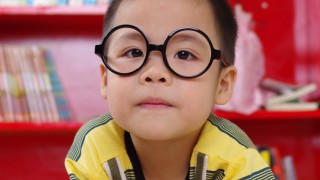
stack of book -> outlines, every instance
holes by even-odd
[[[262,83],[262,88],[269,90],[270,90],[275,93],[275,95],[267,100],[266,104],[265,105],[265,109],[269,111],[314,111],[319,109],[319,102],[314,100],[309,100],[308,97],[310,94],[317,91],[317,85],[314,83],[312,83],[304,85],[296,85],[285,83],[271,79],[265,79]]]
[[[295,167],[294,162],[292,156],[289,156],[281,157],[279,151],[276,147],[258,146],[257,148],[260,154],[269,166],[273,172],[277,180],[295,180],[297,179]]]
[[[49,51],[43,48],[35,46],[28,47],[18,46],[0,45],[0,121],[5,122],[56,122],[70,119],[70,112],[68,108],[66,100],[63,93],[61,84],[55,69],[54,63]]]
[[[104,5],[108,4],[110,0],[0,0],[0,6],[73,6],[92,5]]]

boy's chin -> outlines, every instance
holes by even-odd
[[[144,114],[142,115],[138,113],[134,114],[129,117],[117,117],[124,121],[118,121],[115,119],[119,126],[129,132],[133,135],[142,140],[157,141],[167,141],[180,139],[190,135],[198,133],[205,122],[198,119],[194,121],[192,118],[182,117],[179,113],[173,112],[164,113],[155,115]]]
[[[137,138],[141,140],[148,141],[161,141],[165,142],[178,140],[186,136],[187,136],[187,134],[184,130],[180,129],[175,129],[174,127],[168,128],[162,128],[156,127],[158,128],[152,128],[136,129],[131,131],[130,133]]]

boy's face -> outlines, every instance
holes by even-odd
[[[222,104],[227,102],[231,95],[236,72],[233,67],[224,68],[219,74],[219,61],[215,60],[210,68],[206,73],[199,77],[194,79],[185,79],[175,76],[165,65],[160,52],[156,51],[152,51],[149,57],[147,64],[138,72],[130,76],[119,76],[107,70],[107,72],[102,71],[101,92],[108,102],[109,109],[116,122],[123,128],[134,135],[141,138],[151,140],[170,140],[197,134],[206,120],[210,113],[214,104]],[[195,27],[205,32],[210,38],[214,47],[219,50],[218,35],[214,21],[213,14],[207,1],[183,0],[131,0],[122,2],[116,13],[113,22],[113,27],[123,24],[131,24],[141,29],[145,34],[151,44],[162,44],[167,37],[173,30],[183,27]]]

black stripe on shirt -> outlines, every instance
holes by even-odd
[[[251,148],[255,149],[255,147],[251,140],[250,139],[246,134],[246,133],[241,130],[238,126],[231,122],[225,119],[218,117],[214,116],[216,115],[211,114],[208,119],[210,123],[218,128],[218,129],[226,134],[233,139],[246,148]]]
[[[67,155],[67,158],[69,158],[75,161],[78,161],[81,155],[81,152],[84,141],[88,133],[94,129],[102,125],[106,124],[113,119],[108,113],[97,118],[92,120],[87,123],[82,127],[80,129],[77,133],[75,137],[74,141]]]
[[[69,180],[79,180],[79,178],[76,178],[78,177],[74,174],[68,174],[69,176]]]
[[[247,176],[240,179],[241,180],[274,180],[276,179],[273,174],[270,168],[269,167],[265,167],[267,168],[262,169],[251,174]]]

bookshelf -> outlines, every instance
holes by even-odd
[[[72,122],[44,123],[0,123],[0,158],[3,162],[0,166],[0,173],[4,179],[34,179],[46,177],[46,179],[68,179],[64,166],[64,159],[69,148],[77,131],[83,123],[82,120],[89,119],[106,111],[106,103],[100,98],[99,91],[99,67],[100,59],[94,55],[94,45],[100,42],[102,29],[103,15],[106,9],[105,5],[95,7],[87,6],[85,7],[10,7],[6,8],[0,7],[0,44],[19,45],[26,46],[31,45],[35,45],[48,48],[52,54],[59,77],[72,114]]]
[[[100,42],[101,36],[103,17],[106,7],[100,7],[22,7],[0,8],[0,43],[25,45],[32,44],[47,47],[51,50],[65,94],[71,109],[73,121],[53,123],[0,123],[0,158],[2,162],[0,166],[0,174],[5,178],[13,177],[17,179],[34,179],[45,177],[49,179],[67,179],[64,167],[64,158],[73,140],[75,134],[85,120],[105,112],[106,104],[99,96],[99,59],[93,54],[93,48],[96,43]],[[262,110],[248,116],[235,113],[218,111],[214,112],[233,121],[246,131],[256,144],[262,145],[275,146],[279,148],[281,155],[293,155],[298,179],[319,179],[320,175],[317,171],[320,167],[317,162],[320,162],[320,111],[300,112],[267,112]],[[272,59],[267,66],[268,75],[272,77],[290,77],[279,79],[289,82],[293,81],[293,66],[291,63],[284,75],[279,73],[279,68],[273,73],[271,64],[277,61]],[[270,50],[271,43],[266,45]],[[265,52],[272,55],[276,52]]]
[[[95,44],[101,41],[103,15],[106,9],[105,6],[92,7],[74,7],[70,8],[62,7],[21,7],[0,8],[0,32],[1,36],[0,41],[1,44],[17,45],[35,45],[45,47],[49,49],[55,62],[56,67],[66,96],[71,109],[72,119],[79,120],[84,120],[95,116],[105,111],[106,107],[106,103],[100,98],[99,91],[99,67],[100,59],[94,55],[93,50]]]

